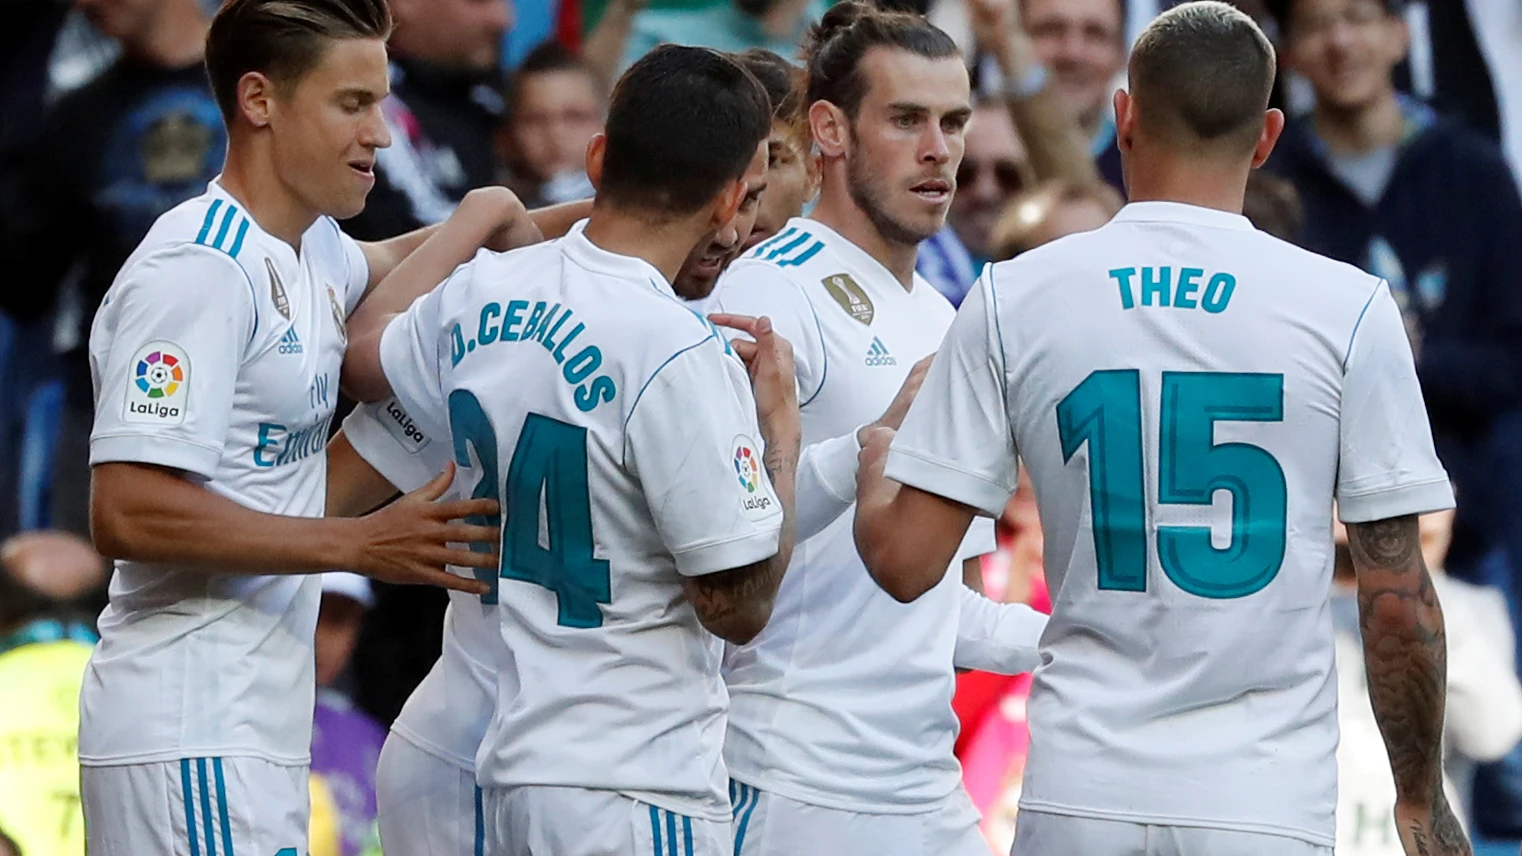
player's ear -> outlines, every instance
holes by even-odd
[[[238,111],[252,126],[261,128],[268,126],[273,113],[274,85],[268,77],[256,70],[244,74],[239,80],[235,89]]]
[[[588,143],[586,157],[586,168],[589,181],[595,190],[600,188],[601,178],[606,150],[607,138],[603,132],[594,135]]]
[[[1113,102],[1116,127],[1116,142],[1121,151],[1126,152],[1133,148],[1135,119],[1134,102],[1127,91],[1123,89],[1117,89],[1114,95]]]
[[[1256,169],[1266,162],[1272,152],[1284,129],[1286,120],[1282,111],[1276,108],[1271,108],[1266,112],[1262,131],[1254,149],[1252,167]]]
[[[837,106],[829,102],[821,100],[811,105],[808,112],[810,129],[814,142],[823,157],[838,157],[843,156],[849,144],[849,122],[844,112]]]

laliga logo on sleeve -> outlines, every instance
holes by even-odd
[[[755,445],[746,437],[741,435],[734,438],[732,461],[742,493],[741,498],[741,508],[745,516],[752,520],[764,519],[776,513],[778,506],[761,474],[759,454],[755,450]]]
[[[123,416],[125,422],[144,424],[177,425],[184,421],[190,369],[190,363],[183,350],[172,343],[161,341],[146,344],[135,354],[132,363],[134,367],[129,374]]]

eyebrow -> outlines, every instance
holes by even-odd
[[[381,92],[362,87],[348,87],[339,90],[336,97],[340,99],[354,98],[366,104],[381,100],[389,95],[389,90]]]

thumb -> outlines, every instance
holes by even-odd
[[[426,484],[414,491],[412,495],[429,502],[439,499],[448,489],[452,483],[455,472],[455,463],[451,459],[442,471]]]

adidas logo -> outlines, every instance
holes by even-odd
[[[878,337],[874,337],[865,360],[865,365],[869,367],[886,366],[893,366],[897,364],[897,360],[889,352]]]
[[[303,348],[298,336],[295,328],[291,326],[281,338],[278,350],[279,354],[299,354],[303,353]]]

